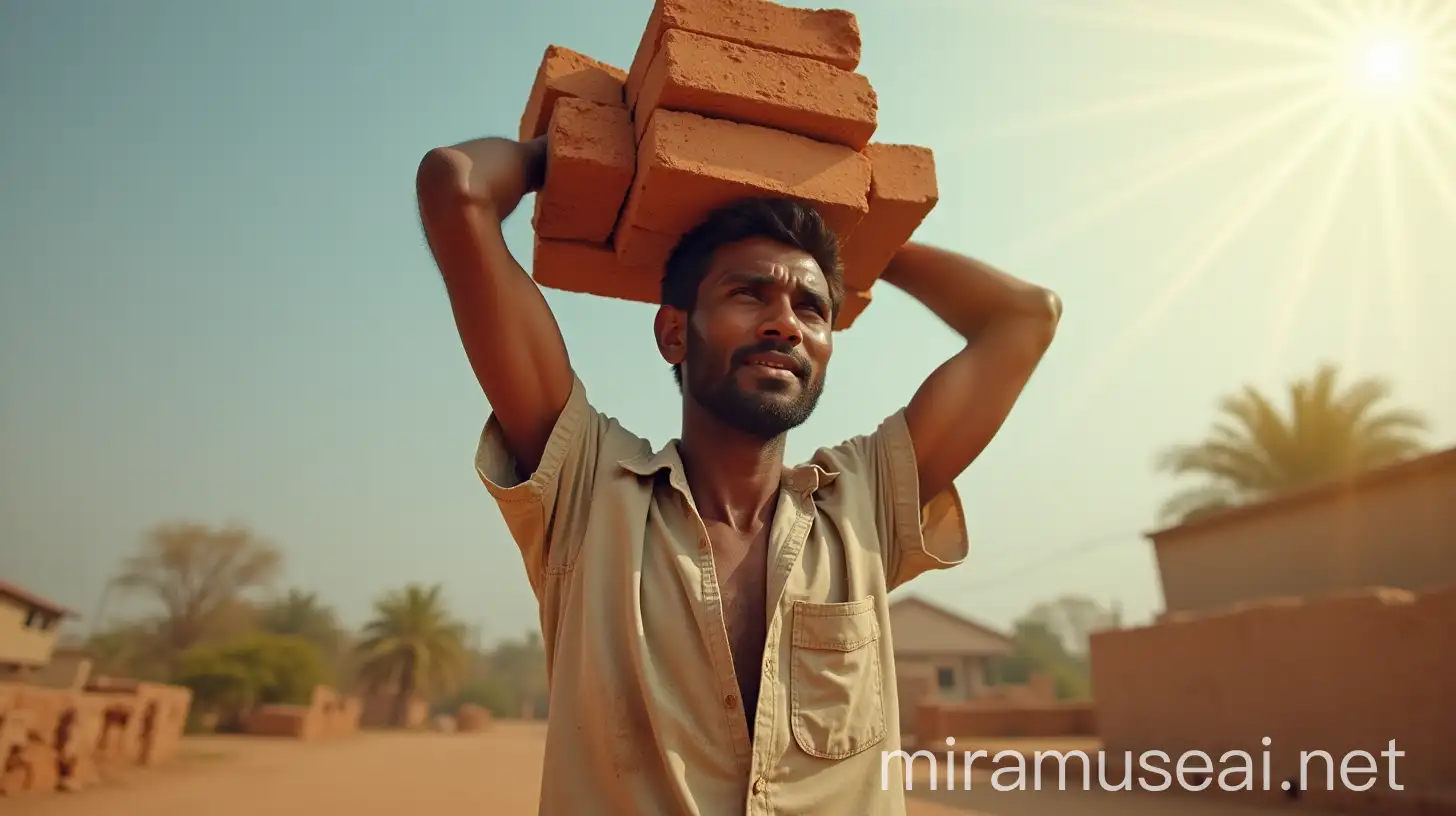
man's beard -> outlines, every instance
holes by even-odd
[[[690,395],[725,425],[760,439],[773,439],[804,423],[814,411],[823,389],[823,377],[815,378],[808,361],[789,344],[767,341],[740,349],[732,355],[728,368],[716,381],[708,381],[710,367],[701,359],[702,341],[690,328],[687,347],[688,359],[686,383]],[[783,395],[794,386],[789,383],[765,378],[758,389],[744,391],[735,378],[745,358],[755,353],[779,352],[793,356],[805,370],[796,373],[800,387],[797,395],[790,398]]]

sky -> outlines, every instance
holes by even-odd
[[[176,520],[248,526],[286,555],[283,583],[319,593],[351,626],[364,622],[376,597],[409,582],[442,583],[453,610],[488,641],[525,634],[538,620],[519,556],[471,463],[488,407],[472,377],[419,225],[412,192],[416,162],[431,147],[481,136],[514,134],[544,48],[559,44],[626,68],[650,13],[650,2],[431,0],[229,4],[142,0],[134,3],[3,3],[0,15],[0,574],[95,619],[144,610],[139,601],[101,597],[107,577],[153,525]],[[1129,622],[1147,621],[1163,604],[1148,533],[1162,500],[1184,484],[1154,470],[1158,450],[1203,436],[1222,396],[1250,384],[1274,394],[1328,360],[1353,377],[1387,378],[1397,403],[1428,415],[1433,449],[1456,441],[1456,46],[1456,6],[1418,0],[1334,5],[1302,0],[1080,0],[844,0],[863,31],[862,71],[879,94],[878,141],[920,144],[935,151],[940,201],[916,235],[1057,291],[1066,309],[1058,337],[997,439],[957,482],[968,516],[972,551],[963,566],[921,577],[904,588],[1003,629],[1035,603],[1073,592],[1120,605]],[[837,339],[825,399],[788,445],[793,459],[876,427],[960,344],[921,304],[879,285],[869,310]],[[651,340],[652,307],[548,290],[574,364],[597,407],[659,445],[678,433],[679,395]],[[509,248],[530,268],[529,201],[506,225]]]

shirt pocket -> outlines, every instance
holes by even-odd
[[[799,747],[807,754],[824,759],[842,759],[861,752],[880,742],[886,733],[879,623],[872,596],[843,604],[795,601],[790,662],[790,715],[792,732]]]

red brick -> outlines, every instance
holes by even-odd
[[[870,290],[846,290],[840,312],[835,317],[833,329],[837,331],[849,328],[854,322],[865,310],[872,300]]]
[[[691,112],[728,120],[774,128],[858,150],[865,149],[877,126],[877,95],[865,76],[807,58],[776,53],[675,29],[666,33],[644,80],[636,108],[636,138],[641,139],[653,110],[662,109]]]
[[[690,32],[773,52],[809,58],[848,71],[856,70],[863,53],[858,21],[852,13],[840,10],[792,8],[764,0],[657,0],[641,39],[626,82],[626,99],[630,108],[635,108],[643,82],[665,33],[674,30]]]
[[[641,267],[630,267],[621,263],[609,246],[580,242],[543,239],[537,237],[533,252],[532,276],[539,285],[560,290],[653,304],[659,303],[661,270]]]
[[[635,147],[630,118],[626,109],[574,98],[563,98],[557,102],[547,135],[548,156],[545,182],[537,195],[533,225],[539,237],[605,243],[610,236],[633,179],[635,168]]]
[[[557,100],[563,97],[579,98],[607,105],[625,107],[625,71],[562,46],[550,45],[545,50],[519,126],[518,136],[522,141],[536,138],[546,132]]]
[[[938,191],[933,152],[927,148],[909,145],[871,144],[864,151],[872,166],[872,178],[868,200],[869,212],[845,241],[841,251],[847,288],[860,290],[867,289],[876,281],[897,250],[908,241],[938,201]]]
[[[796,200],[814,207],[838,235],[849,235],[868,210],[867,197],[870,184],[870,161],[860,152],[776,130],[703,117],[692,113],[657,110],[638,149],[637,173],[618,227],[619,232],[634,228],[676,239],[718,207],[748,196],[770,196]],[[641,265],[651,260],[634,252],[631,240],[617,246],[618,256],[629,265]]]
[[[665,265],[677,243],[680,236],[653,232],[632,226],[622,225],[613,235],[614,249],[619,257],[636,266],[661,267]]]

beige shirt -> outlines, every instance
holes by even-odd
[[[687,484],[675,441],[658,450],[591,406],[578,379],[535,473],[521,482],[493,414],[484,427],[476,458],[477,473],[493,495],[519,548],[539,609],[551,694],[540,810],[542,814],[867,814],[903,814],[903,760],[885,755],[899,749],[900,717],[886,594],[920,573],[961,563],[969,542],[959,497],[953,486],[920,508],[914,453],[902,412],[888,417],[875,432],[817,452],[810,463],[785,470],[769,542],[767,633],[753,740],[749,738],[727,635],[712,550]]]

